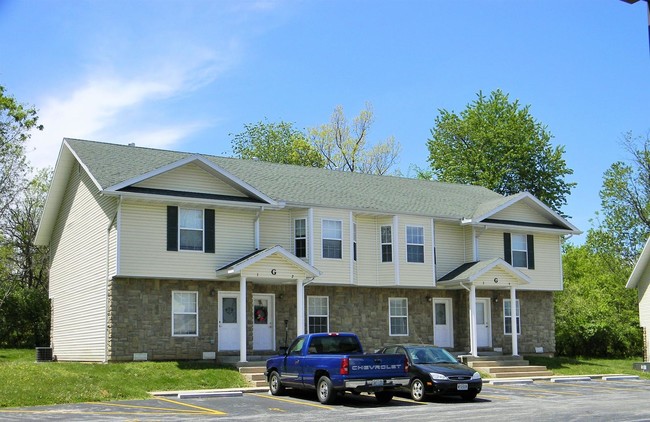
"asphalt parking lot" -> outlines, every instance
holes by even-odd
[[[407,396],[394,398],[389,404],[380,404],[370,395],[344,395],[336,405],[321,405],[312,392],[293,392],[281,397],[271,396],[267,391],[234,392],[224,395],[201,397],[159,397],[143,400],[0,409],[0,420],[9,421],[43,420],[48,421],[132,421],[235,420],[258,421],[273,419],[296,421],[351,420],[375,421],[380,420],[479,420],[592,421],[633,421],[650,420],[650,380],[623,379],[557,382],[539,381],[523,383],[487,384],[474,402],[465,402],[455,398],[435,398],[422,403],[413,402]]]

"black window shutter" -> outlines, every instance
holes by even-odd
[[[204,213],[205,223],[205,231],[204,235],[205,245],[205,253],[215,253],[215,209],[205,209]]]
[[[511,242],[511,237],[510,233],[504,233],[504,259],[507,263],[512,265],[512,261]]]
[[[167,251],[178,251],[178,207],[174,206],[167,206]]]
[[[528,269],[535,269],[534,250],[534,239],[533,235],[527,235],[527,241],[528,263]]]

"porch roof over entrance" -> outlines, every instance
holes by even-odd
[[[245,276],[249,279],[263,280],[270,282],[288,280],[299,280],[316,277],[321,275],[320,271],[289,252],[281,246],[277,245],[273,247],[255,251],[232,262],[216,270],[217,277],[222,277],[227,278],[232,277]]]
[[[461,265],[438,280],[437,285],[441,287],[455,287],[464,284],[472,284],[478,287],[482,287],[494,289],[504,288],[508,288],[512,286],[526,285],[531,283],[530,277],[500,258],[495,258],[490,260],[472,262]]]

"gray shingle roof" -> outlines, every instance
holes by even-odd
[[[478,211],[486,208],[483,204],[495,204],[504,200],[503,196],[483,187],[445,183],[390,176],[381,176],[328,170],[324,169],[280,164],[164,150],[73,139],[65,140],[103,189],[107,188],[194,155],[200,155],[274,199],[292,205],[297,205],[351,209],[361,212],[406,214],[458,219],[474,216]]]

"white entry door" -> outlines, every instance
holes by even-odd
[[[490,298],[476,298],[476,318],[477,340],[477,347],[491,347],[491,329],[490,306]]]
[[[275,350],[275,334],[274,323],[275,319],[274,304],[274,295],[270,294],[253,294],[253,314],[254,318],[253,331],[253,350]]]
[[[239,342],[240,326],[238,319],[238,315],[240,303],[240,294],[237,292],[220,292],[218,294],[218,350],[223,351],[235,351],[240,350]]]
[[[453,347],[453,330],[452,307],[452,300],[449,298],[437,298],[433,300],[434,314],[434,344],[440,347]]]

